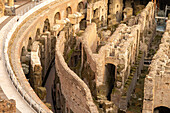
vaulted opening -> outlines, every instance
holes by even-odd
[[[70,6],[66,8],[66,18],[68,18],[68,15],[71,14],[72,14],[72,10]]]
[[[61,19],[60,14],[61,13],[57,12],[54,17],[54,24],[56,24],[56,21]]]
[[[106,86],[106,94],[107,100],[111,101],[109,100],[111,100],[111,96],[112,90],[114,87],[115,80],[116,70],[115,72],[116,66],[112,64],[106,64],[105,67],[105,74],[106,78],[105,82]]]
[[[44,22],[44,25],[43,32],[50,31],[50,25],[48,17]]]

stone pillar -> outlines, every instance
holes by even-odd
[[[42,64],[43,68],[43,78],[44,80],[47,71],[50,65],[52,59],[51,56],[51,33],[47,31],[41,36],[41,39],[45,40],[43,41],[44,43],[43,44],[44,50],[43,48],[42,62],[43,66]]]
[[[30,81],[32,86],[37,94],[37,88],[41,86],[42,84],[42,68],[40,60],[41,55],[40,57],[39,52],[40,52],[39,48],[40,50],[39,46],[39,42],[37,41],[36,40],[33,44],[33,47],[31,51],[31,81]]]
[[[87,24],[91,24],[91,20],[93,17],[92,5],[90,4],[87,9]]]

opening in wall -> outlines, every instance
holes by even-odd
[[[111,100],[111,95],[113,87],[114,89],[115,77],[116,73],[115,69],[116,71],[116,66],[112,64],[106,64],[105,66],[105,70],[106,82],[105,80],[106,88],[107,88],[106,91],[107,95],[106,93],[107,100],[111,101],[109,100]]]

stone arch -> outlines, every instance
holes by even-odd
[[[161,106],[154,108],[154,113],[170,113],[170,108],[164,106]]]
[[[97,8],[95,9],[93,15],[94,13],[93,17],[95,18],[98,18],[99,16],[99,9]]]
[[[86,24],[86,16],[87,16],[85,12],[84,13],[85,5],[83,2],[79,2],[78,6],[77,7],[77,11],[81,13],[81,14],[85,16],[83,17],[85,18],[81,19],[79,26],[80,30],[85,30],[87,25]]]
[[[32,39],[33,38],[29,37],[27,49],[28,52],[31,52],[32,40]]]
[[[38,40],[40,37],[40,33],[41,35],[40,30],[40,28],[37,28],[35,39],[36,40]]]
[[[68,18],[69,14],[72,14],[72,8],[70,6],[66,8],[66,18]]]
[[[25,56],[27,53],[25,46],[23,46],[21,52],[21,56]]]
[[[79,12],[83,12],[84,8],[84,3],[82,2],[80,2],[77,7],[77,11]]]
[[[43,32],[48,31],[50,31],[50,23],[48,18],[46,18],[45,22],[44,20],[44,25]]]
[[[54,24],[56,24],[56,20],[60,20],[61,18],[60,12],[57,12],[54,17]]]
[[[21,51],[20,62],[24,73],[27,78],[29,78],[30,66],[29,68],[30,64],[30,58],[25,47],[26,46],[23,46]]]
[[[114,87],[116,75],[116,66],[114,64],[108,63],[105,65],[105,78],[106,90],[106,94],[107,100],[111,101],[109,100],[111,100],[111,96],[112,90]]]

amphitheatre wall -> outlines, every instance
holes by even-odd
[[[45,20],[49,19],[50,26],[51,28],[54,24],[55,15],[58,11],[61,15],[61,19],[63,20],[61,23],[62,24],[63,23],[67,13],[66,10],[66,8],[70,6],[72,9],[72,13],[78,12],[77,11],[77,7],[79,2],[82,2],[82,0],[77,0],[73,2],[71,0],[67,0],[65,1],[48,1],[44,3],[39,6],[37,6],[31,10],[27,13],[26,14],[24,18],[20,19],[18,23],[17,22],[17,27],[10,32],[10,35],[12,35],[12,37],[10,37],[10,41],[8,44],[8,51],[9,59],[13,70],[22,88],[22,89],[26,91],[24,94],[25,95],[30,95],[27,97],[31,97],[38,105],[37,104],[33,104],[33,109],[34,107],[36,111],[39,108],[46,111],[51,112],[45,105],[37,96],[31,87],[23,72],[20,60],[20,56],[22,51],[22,48],[25,47],[27,51],[28,47],[27,47],[29,44],[29,39],[33,40],[32,41],[36,40],[36,33],[38,28],[40,32],[40,34],[43,34],[43,28],[45,25]],[[26,97],[25,97],[28,102],[31,100]],[[21,95],[23,93],[21,89],[20,91]],[[34,13],[31,12],[33,11]]]
[[[117,29],[107,41],[106,45],[102,46],[98,52],[96,51],[99,45],[100,40],[97,34],[96,24],[93,23],[88,25],[85,31],[82,36],[78,37],[83,45],[87,59],[87,63],[95,74],[95,78],[94,81],[97,89],[96,94],[97,98],[107,105],[106,97],[111,90],[111,101],[115,102],[116,106],[118,106],[124,110],[126,110],[127,104],[137,79],[138,73],[140,73],[141,67],[140,65],[136,74],[131,75],[130,71],[135,64],[137,56],[144,57],[139,55],[140,51],[138,50],[141,49],[146,56],[150,42],[151,42],[155,32],[154,13],[154,7],[153,3],[149,2],[145,9],[138,15],[134,19],[133,23],[128,26],[124,24],[119,25]],[[37,96],[33,90],[30,86],[23,72],[21,63],[20,59],[22,52],[23,46],[27,51],[29,48],[29,44],[30,38],[33,43],[37,38],[37,32],[39,29],[39,38],[41,33],[43,35],[49,34],[43,29],[48,26],[52,32],[58,32],[64,27],[67,22],[66,18],[68,15],[66,10],[68,7],[71,8],[71,13],[73,14],[77,12],[77,7],[80,2],[86,3],[86,1],[81,0],[77,0],[73,2],[70,0],[64,1],[54,1],[44,6],[38,10],[31,14],[25,19],[20,21],[19,22],[18,26],[13,33],[10,41],[8,45],[8,53],[10,62],[13,70],[18,80],[27,94],[31,96],[35,101],[40,103],[41,108],[51,112],[45,105]],[[75,112],[91,112],[97,113],[98,111],[96,106],[93,101],[92,95],[93,95],[91,88],[89,88],[88,81],[82,79],[69,68],[65,61],[63,57],[65,39],[64,31],[62,31],[57,39],[56,44],[56,51],[55,58],[56,68],[61,84],[61,90],[66,100],[66,107],[71,110]],[[107,73],[107,68],[106,68],[109,63],[114,67],[114,84],[111,84],[115,87],[110,90]],[[101,7],[99,15],[99,19],[102,20],[102,16],[106,17],[106,12],[102,12],[102,9],[106,9],[105,8],[100,0],[93,7],[97,8]],[[127,87],[126,88],[126,84],[130,76],[135,79],[131,82],[134,82]],[[121,105],[121,101],[122,96],[126,97],[125,102],[125,106]],[[59,19],[61,20],[56,22],[55,16],[58,12],[60,14]],[[87,15],[92,12],[91,6],[89,10],[87,7]],[[117,13],[117,11],[123,5],[118,2],[119,6],[120,7],[113,12]],[[52,27],[58,24],[59,28],[56,30]],[[57,34],[51,32],[50,36],[51,35],[57,36]],[[122,11],[118,12],[118,13],[122,14]],[[104,94],[104,98],[100,96]],[[71,23],[75,23],[72,20]],[[113,108],[113,103],[111,103],[111,104]],[[52,59],[50,56],[50,60]]]

